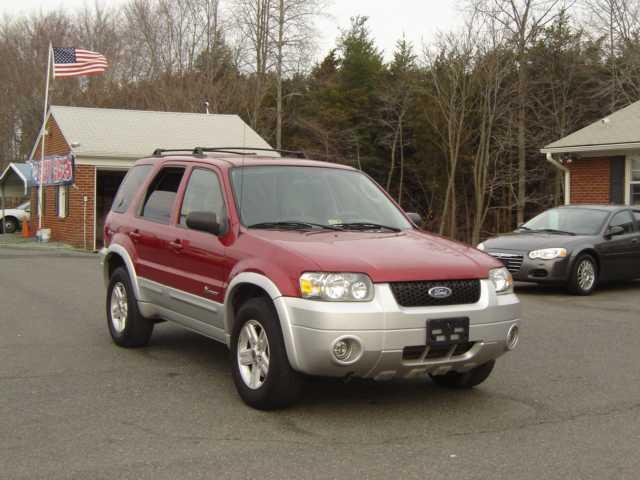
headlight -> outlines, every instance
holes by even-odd
[[[484,251],[486,250],[486,247],[484,243],[479,243],[476,248],[479,250]]]
[[[360,302],[369,301],[373,299],[374,295],[374,290],[373,285],[369,277],[365,274],[351,273],[335,273],[307,272],[300,277],[299,284],[302,297],[308,299],[314,299],[327,301]]]
[[[529,253],[529,258],[534,259],[551,260],[557,258],[563,258],[567,256],[567,250],[563,248],[548,248],[546,249],[534,250]]]
[[[489,278],[495,287],[496,293],[501,294],[511,293],[513,290],[513,278],[510,272],[505,268],[498,268],[490,270],[489,274]]]

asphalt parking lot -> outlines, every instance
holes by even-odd
[[[511,479],[638,479],[640,468],[640,283],[605,287],[590,298],[570,297],[554,289],[527,287],[519,288],[524,307],[524,329],[519,349],[500,360],[491,378],[474,391],[462,392],[442,390],[428,381],[377,383],[316,380],[309,383],[301,403],[286,411],[266,413],[251,410],[241,402],[232,385],[226,347],[168,324],[158,325],[148,349],[124,350],[113,346],[106,328],[103,287],[98,271],[98,256],[0,248],[0,478],[91,478],[151,478],[155,479],[224,478],[336,478]]]

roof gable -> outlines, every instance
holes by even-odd
[[[640,142],[640,100],[571,134],[544,147],[541,151],[547,153],[578,151],[586,151],[611,148],[622,148],[626,145],[636,148]]]
[[[124,157],[137,158],[151,155],[156,148],[192,148],[196,146],[219,147],[240,147],[271,148],[269,144],[265,141],[237,115],[231,115],[165,112],[117,109],[51,106],[50,112],[76,155],[98,157]]]

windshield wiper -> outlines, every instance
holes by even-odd
[[[351,229],[360,231],[371,230],[389,230],[395,232],[400,232],[401,229],[394,227],[387,226],[369,222],[351,222],[349,223],[342,223],[334,224],[331,226],[347,230]]]
[[[568,235],[575,236],[576,234],[572,232],[565,231],[556,229],[552,229],[546,228],[548,229],[538,229],[534,232],[550,233]]]
[[[329,225],[325,225],[311,222],[293,221],[275,221],[273,222],[264,222],[251,225],[247,228],[262,229],[286,229],[297,230],[318,228],[322,229],[333,230],[340,230]]]

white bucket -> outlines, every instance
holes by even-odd
[[[40,242],[49,242],[51,237],[51,229],[47,228],[45,228],[39,230],[37,235],[39,239]]]

